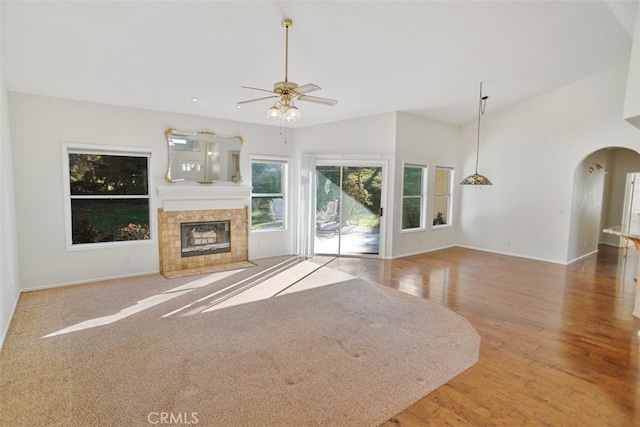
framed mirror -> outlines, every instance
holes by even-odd
[[[240,154],[243,141],[241,136],[227,137],[221,137],[210,131],[191,132],[178,130],[171,128],[166,130],[166,135],[169,153],[168,160],[168,168],[166,178],[168,182],[193,181],[203,184],[212,184],[218,181],[228,181],[239,183],[243,180],[240,174]]]

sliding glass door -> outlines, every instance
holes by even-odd
[[[382,210],[381,206],[383,175],[383,167],[379,165],[351,165],[317,164],[316,169],[316,210],[314,252],[318,254],[353,255],[380,255],[380,230]]]

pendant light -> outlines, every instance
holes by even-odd
[[[478,115],[477,140],[476,165],[475,168],[475,173],[465,178],[460,184],[463,185],[471,185],[475,186],[488,185],[492,185],[491,181],[483,175],[478,174],[479,145],[480,143],[480,127],[481,117],[484,113],[485,109],[487,96],[482,96],[482,83],[481,81],[480,86],[479,108]]]

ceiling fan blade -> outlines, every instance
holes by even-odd
[[[271,93],[275,93],[274,92],[273,90],[269,90],[258,88],[246,86],[241,86],[241,88],[243,88],[255,90],[267,92]]]
[[[294,90],[296,93],[301,94],[310,93],[308,92],[316,91],[321,89],[320,87],[314,84],[309,83],[304,85],[296,87]]]
[[[336,100],[325,98],[318,97],[314,96],[309,96],[303,95],[300,97],[298,97],[298,100],[304,101],[321,104],[326,105],[333,106],[337,105],[338,101]]]
[[[263,100],[274,98],[278,98],[280,96],[276,95],[272,95],[272,96],[263,97],[237,102],[237,105],[243,105],[245,104]]]

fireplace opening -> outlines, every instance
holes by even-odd
[[[215,221],[195,222],[181,223],[181,253],[182,257],[200,256],[220,253],[231,252],[230,237],[230,220],[224,221]]]

